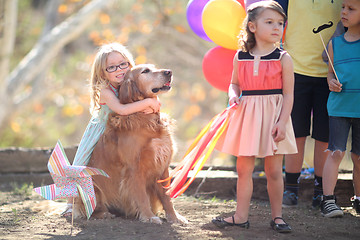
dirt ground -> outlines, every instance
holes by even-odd
[[[251,228],[245,229],[234,227],[228,227],[224,229],[219,229],[211,223],[211,219],[217,216],[230,216],[234,211],[236,204],[235,200],[211,199],[201,199],[188,196],[181,196],[173,200],[176,210],[188,219],[189,224],[184,226],[172,224],[165,222],[161,225],[140,222],[136,220],[119,218],[104,220],[75,220],[72,228],[71,223],[71,218],[64,218],[59,216],[59,204],[64,206],[64,202],[56,203],[56,211],[44,212],[35,212],[34,208],[37,204],[44,205],[55,202],[44,200],[35,193],[27,194],[16,194],[12,191],[1,190],[0,195],[0,239],[88,239],[106,240],[111,239],[157,239],[161,240],[182,239],[310,239],[360,239],[360,218],[351,207],[343,208],[345,213],[343,218],[331,219],[323,218],[318,210],[313,210],[307,205],[303,203],[296,208],[284,209],[284,217],[293,229],[292,233],[286,234],[277,233],[270,228],[270,218],[269,202],[252,200],[249,219]],[[52,209],[50,204],[48,210]]]

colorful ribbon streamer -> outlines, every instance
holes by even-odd
[[[230,111],[236,104],[234,103],[212,119],[202,130],[188,149],[183,158],[176,168],[171,172],[169,177],[157,182],[164,182],[174,180],[166,187],[168,188],[167,193],[171,196],[169,197],[175,198],[185,192],[185,191],[194,180],[196,176],[200,171],[203,167],[208,158],[211,154],[218,140],[223,133],[227,128],[229,123]],[[190,170],[194,169],[194,173],[192,177],[186,182]]]

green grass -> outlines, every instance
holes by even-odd
[[[19,217],[18,216],[17,209],[16,208],[12,208],[12,211],[14,214],[13,224],[15,224],[20,221]]]
[[[12,188],[12,194],[24,197],[30,197],[32,193],[33,189],[34,188],[33,183],[23,183],[20,187],[18,183],[14,182],[10,184]]]

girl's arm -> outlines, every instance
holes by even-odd
[[[231,82],[229,86],[228,93],[229,99],[229,103],[230,107],[233,103],[239,104],[240,102],[239,98],[240,94],[240,91],[238,79],[238,73],[237,58],[237,54],[239,53],[236,53],[233,59],[233,68]]]
[[[332,91],[337,92],[341,92],[342,88],[342,84],[337,80],[334,72],[329,62],[328,70],[327,79],[329,87],[329,90]],[[330,59],[328,60],[331,61],[333,64],[333,48],[332,41],[330,41],[329,44],[328,51]]]
[[[110,89],[106,88],[105,88],[100,91],[100,101],[101,103],[105,103],[110,109],[120,115],[127,115],[138,112],[151,113],[155,112],[159,112],[161,104],[157,98],[147,98],[143,100],[127,104],[121,104],[116,96]]]
[[[275,125],[272,133],[274,137],[274,142],[279,142],[285,138],[285,130],[286,132],[285,126],[290,117],[293,105],[294,83],[294,73],[292,60],[289,54],[285,53],[281,60],[282,66],[283,90],[282,88],[283,94],[283,103],[279,119],[276,125]]]

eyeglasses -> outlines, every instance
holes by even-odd
[[[128,63],[130,62],[123,62],[118,65],[115,65],[107,67],[105,70],[109,73],[111,73],[117,71],[118,67],[120,69],[124,69],[128,68],[130,64]]]

